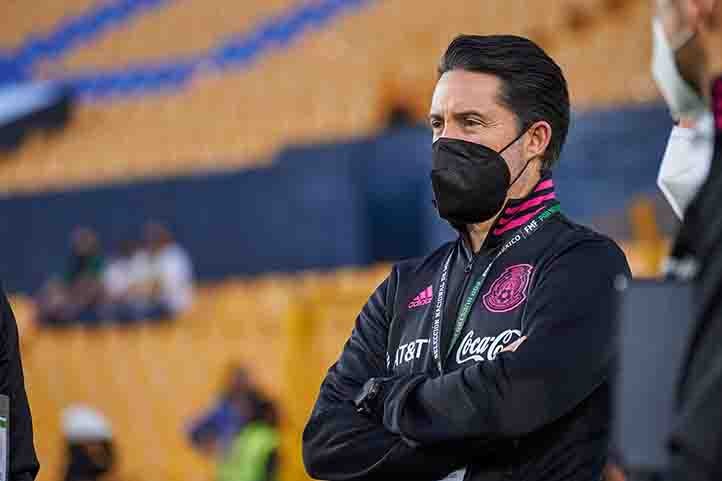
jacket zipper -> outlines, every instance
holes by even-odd
[[[470,260],[466,265],[464,271],[468,278],[468,274],[470,274],[473,268],[474,263],[478,255],[479,254],[476,253],[472,254],[472,258]]]
[[[464,279],[460,293],[459,299],[454,314],[454,319],[458,315],[463,303],[465,295],[473,269],[476,261],[480,256],[481,250],[477,253],[473,253],[470,261],[466,265],[464,269]],[[454,348],[451,345],[450,348]]]

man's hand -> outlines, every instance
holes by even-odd
[[[605,468],[603,476],[603,481],[626,481],[626,477],[623,470],[617,465],[613,463],[608,463]]]
[[[412,375],[400,375],[384,378],[370,378],[364,385],[354,400],[354,404],[358,412],[378,421],[382,423],[384,412],[384,404],[386,399],[392,392],[396,394],[402,390],[408,389],[416,385],[427,377],[418,373]]]

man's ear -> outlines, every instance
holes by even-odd
[[[528,134],[524,143],[525,157],[528,158],[536,157],[543,158],[550,144],[552,133],[552,129],[549,123],[545,121],[537,121],[527,130]]]

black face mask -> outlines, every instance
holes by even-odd
[[[432,146],[433,152],[431,178],[435,199],[434,203],[441,217],[455,225],[471,224],[484,222],[494,217],[503,208],[508,190],[521,175],[529,164],[531,158],[512,183],[509,169],[501,154],[524,135],[524,131],[499,152],[483,145],[452,138],[439,138]]]

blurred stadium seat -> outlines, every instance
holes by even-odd
[[[118,69],[129,65],[159,61],[165,61],[183,56],[197,55],[213,47],[221,40],[244,33],[259,23],[280,13],[298,2],[291,0],[277,0],[210,3],[199,0],[187,0],[180,2],[172,2],[163,8],[149,13],[122,28],[112,31],[100,38],[90,47],[73,52],[59,61],[55,67],[63,71],[85,71]]]
[[[65,18],[77,16],[92,6],[97,4],[97,0],[67,0],[62,2],[43,2],[41,9],[38,5],[31,6],[24,2],[7,2],[3,9],[3,14],[7,25],[12,25],[12,28],[4,28],[0,34],[0,48],[7,50],[18,47],[30,37],[39,33],[49,31]]]
[[[211,480],[213,466],[190,449],[183,432],[190,420],[215,398],[223,371],[230,361],[238,361],[246,367],[266,393],[279,401],[283,415],[283,481],[306,479],[302,469],[298,440],[324,371],[334,360],[351,330],[356,314],[371,292],[387,273],[387,266],[364,271],[350,270],[332,274],[308,274],[304,276],[228,282],[202,289],[192,312],[168,326],[90,330],[78,329],[58,332],[41,330],[29,333],[23,343],[27,387],[37,429],[37,447],[43,463],[42,480],[54,481],[61,470],[64,456],[59,417],[62,408],[76,401],[98,408],[111,420],[119,451],[121,467],[118,479]],[[313,342],[303,342],[303,332],[314,332]],[[27,311],[21,308],[17,313],[22,322]],[[15,297],[12,304],[20,306]]]
[[[207,479],[211,466],[191,451],[185,442],[183,431],[192,418],[213,399],[222,370],[230,360],[240,360],[258,374],[258,380],[271,395],[278,396],[280,338],[278,334],[285,297],[276,298],[277,289],[273,282],[259,285],[222,286],[208,290],[201,295],[195,312],[172,326],[126,330],[110,329],[97,331],[39,332],[24,354],[28,389],[36,420],[42,434],[37,442],[47,479],[53,479],[60,470],[63,455],[58,420],[60,409],[73,402],[82,402],[100,409],[112,422],[120,454],[121,479]]]
[[[471,0],[460,1],[457,8],[447,8],[438,2],[421,0],[411,9],[402,1],[371,3],[352,14],[338,17],[320,31],[307,31],[301,40],[261,58],[248,69],[198,75],[186,89],[87,104],[78,109],[76,122],[62,137],[34,139],[26,148],[0,161],[0,191],[13,192],[238,167],[267,162],[274,151],[286,144],[361,136],[380,129],[389,108],[400,103],[407,104],[418,118],[424,118],[435,75],[433,68],[449,39],[459,32],[510,32],[528,35],[539,40],[565,67],[577,108],[653,99],[656,95],[648,70],[649,42],[648,1],[564,0],[552,9],[545,5],[517,0],[485,6]],[[107,69],[121,69],[150,60],[171,63],[179,57],[195,54],[272,16],[291,4],[290,0],[217,5],[197,0],[177,3],[149,12],[55,62],[46,62],[43,69],[61,76]],[[611,75],[609,60],[625,76]]]

